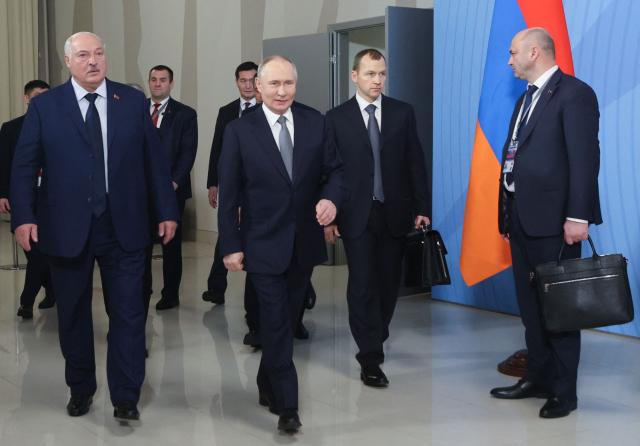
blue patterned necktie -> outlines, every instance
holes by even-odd
[[[92,200],[92,212],[95,217],[99,217],[106,209],[106,185],[105,174],[104,153],[101,124],[99,115],[95,103],[98,93],[88,93],[85,97],[89,102],[89,107],[86,114],[85,121],[85,126],[91,143],[93,160],[93,175],[91,176],[93,189]]]

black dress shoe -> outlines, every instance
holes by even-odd
[[[291,410],[287,410],[280,414],[278,422],[278,430],[283,431],[288,434],[293,434],[297,433],[302,425],[297,411]]]
[[[89,410],[92,403],[92,396],[81,396],[83,395],[75,396],[72,395],[66,407],[68,415],[72,417],[77,417],[86,414]]]
[[[567,400],[558,398],[557,397],[553,397],[548,399],[541,409],[539,415],[542,418],[558,418],[568,416],[570,412],[577,409],[577,402],[575,401],[571,402]]]
[[[166,298],[162,297],[157,303],[156,306],[156,310],[164,310],[173,308],[179,306],[179,300],[176,298]]]
[[[315,307],[316,301],[317,298],[316,293],[312,285],[309,285],[309,288],[305,297],[305,300],[304,305],[306,309],[312,309]]]
[[[250,330],[244,337],[243,342],[244,345],[247,345],[252,347],[255,349],[260,349],[261,347],[261,343],[259,333]]]
[[[389,380],[379,366],[372,366],[368,367],[364,367],[361,372],[360,377],[363,383],[368,386],[372,387],[381,388],[385,388],[389,385]]]
[[[514,385],[505,387],[498,387],[491,390],[490,393],[493,397],[501,399],[513,399],[536,398],[547,398],[551,397],[550,393],[541,388],[533,382],[522,379]]]
[[[203,300],[209,302],[220,305],[223,305],[225,302],[225,298],[224,293],[215,292],[210,290],[208,290],[203,292],[202,297]]]
[[[294,333],[294,336],[296,339],[303,340],[309,339],[309,333],[305,326],[304,326],[302,322],[300,322],[297,326]]]
[[[139,421],[140,415],[135,403],[126,401],[124,402],[114,404],[114,416],[117,420],[122,421]]]
[[[23,320],[32,319],[33,317],[33,310],[31,307],[27,307],[20,305],[17,312],[17,316],[21,317]]]
[[[56,300],[48,295],[46,295],[44,299],[39,303],[38,308],[41,309],[47,309],[51,308],[55,306]]]
[[[272,414],[278,415],[280,414],[280,410],[276,409],[272,402],[274,400],[268,396],[268,395],[264,393],[260,393],[259,396],[259,404],[264,407],[268,407],[269,412],[274,413]]]

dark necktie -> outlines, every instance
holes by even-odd
[[[151,117],[154,127],[158,127],[157,122],[158,124],[159,114],[159,109],[161,105],[160,103],[155,103],[153,104],[154,108],[152,112]]]
[[[91,176],[93,189],[92,200],[92,211],[95,217],[99,217],[106,210],[106,187],[103,140],[100,118],[95,103],[98,93],[88,93],[85,97],[89,102],[89,106],[85,118],[85,126],[91,143],[93,159],[93,175]]]
[[[243,107],[240,114],[240,117],[244,116],[243,115],[246,111],[251,105],[251,103],[249,102],[244,102]]]
[[[374,164],[374,174],[373,195],[375,200],[382,202],[384,202],[384,194],[381,173],[381,167],[380,154],[381,148],[380,135],[380,131],[375,114],[376,107],[374,104],[369,104],[364,110],[369,114],[368,124],[367,128],[371,146]]]
[[[538,87],[534,85],[530,85],[527,90],[525,96],[524,102],[522,106],[522,112],[518,123],[516,136],[516,140],[517,140],[522,131],[526,126],[528,121],[528,117],[531,113],[532,99],[533,95],[538,88]],[[510,172],[505,173],[506,184],[510,185],[514,183],[513,174],[513,168]],[[517,152],[517,146],[516,151],[512,154],[514,163],[515,163],[515,155]]]
[[[281,114],[277,122],[281,125],[281,129],[279,135],[279,147],[282,158],[286,169],[290,179],[292,179],[293,150],[293,145],[290,133],[286,125],[287,118]]]

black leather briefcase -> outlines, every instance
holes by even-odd
[[[593,253],[591,257],[578,259],[561,260],[564,242],[560,250],[558,260],[538,265],[535,270],[535,277],[542,310],[543,319],[547,330],[554,332],[569,331],[627,323],[634,319],[634,312],[632,298],[627,273],[627,259],[620,254],[599,256],[590,237],[588,238]]]
[[[446,260],[447,251],[441,236],[439,232],[428,226],[410,232],[407,236],[407,252],[405,258],[405,286],[420,286],[429,288],[436,285],[445,285],[451,283],[449,272]]]

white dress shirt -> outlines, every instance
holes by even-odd
[[[276,144],[280,151],[279,141],[279,137],[281,129],[281,126],[278,120],[281,115],[279,115],[273,112],[263,103],[262,107],[270,128]],[[290,134],[293,146],[294,138],[294,127],[293,116],[290,108],[283,114],[286,118],[286,124]]]
[[[244,111],[244,104],[248,102],[250,105],[246,108],[251,108],[257,104],[257,100],[254,96],[251,100],[247,100],[241,97],[239,98],[240,102],[238,114],[239,118],[242,114],[243,109]]]
[[[102,133],[104,158],[105,178],[105,191],[109,193],[108,170],[108,155],[107,126],[107,95],[106,82],[104,79],[95,92],[98,96],[95,101],[95,105],[99,115]],[[71,81],[75,94],[83,119],[86,120],[86,116],[90,103],[85,97],[90,92],[86,90],[76,82],[76,81],[72,76]]]
[[[166,109],[170,96],[168,96],[168,97],[159,102],[160,106],[158,109],[158,117],[156,127],[160,128],[164,113]],[[150,113],[152,116],[154,109],[154,104],[156,103],[152,98],[150,101]]]
[[[382,94],[378,96],[375,101],[369,102],[363,98],[356,92],[355,96],[359,106],[366,128],[368,129],[369,113],[365,109],[368,105],[372,104],[376,106],[374,114],[378,124],[378,128],[382,131],[381,120],[381,116]]]

